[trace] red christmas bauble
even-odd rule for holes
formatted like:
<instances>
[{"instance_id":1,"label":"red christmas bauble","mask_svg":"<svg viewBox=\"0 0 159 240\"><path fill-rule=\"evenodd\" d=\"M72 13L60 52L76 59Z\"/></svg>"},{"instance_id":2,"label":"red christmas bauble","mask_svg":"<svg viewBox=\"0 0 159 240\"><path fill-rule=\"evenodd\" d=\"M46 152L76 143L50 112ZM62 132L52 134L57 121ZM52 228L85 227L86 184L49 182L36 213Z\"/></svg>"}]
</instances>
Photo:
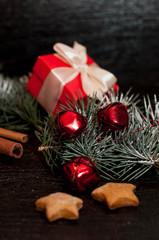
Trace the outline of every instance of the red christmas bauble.
<instances>
[{"instance_id":1,"label":"red christmas bauble","mask_svg":"<svg viewBox=\"0 0 159 240\"><path fill-rule=\"evenodd\" d=\"M89 188L93 186L99 182L100 176L95 166L93 165L88 157L78 157L69 161L63 165L63 170L66 181L70 186L72 190L77 191L84 191Z\"/></svg>"},{"instance_id":2,"label":"red christmas bauble","mask_svg":"<svg viewBox=\"0 0 159 240\"><path fill-rule=\"evenodd\" d=\"M115 102L110 104L105 107L98 110L97 115L99 123L100 124L102 125L102 131L105 132L109 130L112 132L118 131L122 131L123 130L127 127L128 127L128 117L127 108L124 104L117 102Z\"/></svg>"},{"instance_id":3,"label":"red christmas bauble","mask_svg":"<svg viewBox=\"0 0 159 240\"><path fill-rule=\"evenodd\" d=\"M76 137L81 133L83 132L86 127L87 123L87 121L86 117L85 117L79 113L74 111L68 110L67 111L63 111L58 114L56 118L56 123L57 129L63 138L71 138Z\"/></svg>"}]
</instances>

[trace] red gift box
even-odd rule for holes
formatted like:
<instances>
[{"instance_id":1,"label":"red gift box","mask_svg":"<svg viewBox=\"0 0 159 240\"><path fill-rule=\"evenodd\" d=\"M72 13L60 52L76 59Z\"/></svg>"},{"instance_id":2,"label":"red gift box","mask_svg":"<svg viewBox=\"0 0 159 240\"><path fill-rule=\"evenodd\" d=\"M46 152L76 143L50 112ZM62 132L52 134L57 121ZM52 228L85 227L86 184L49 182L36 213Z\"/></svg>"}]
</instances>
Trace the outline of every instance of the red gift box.
<instances>
[{"instance_id":1,"label":"red gift box","mask_svg":"<svg viewBox=\"0 0 159 240\"><path fill-rule=\"evenodd\" d=\"M59 43L55 45L55 50L57 50L58 54L52 54L41 56L39 56L33 68L33 72L31 76L27 85L27 88L29 91L37 100L47 112L56 113L60 108L60 104L64 104L68 99L68 95L72 100L74 96L77 100L79 91L82 97L86 97L89 93L90 96L92 92L97 90L97 88L103 88L103 81L100 82L100 74L103 79L106 77L106 83L107 81L106 89L112 87L116 81L115 76L111 73L105 70L98 67L94 62L86 53L85 47L81 45L76 43L74 48L71 48L63 44Z\"/></svg>"}]
</instances>

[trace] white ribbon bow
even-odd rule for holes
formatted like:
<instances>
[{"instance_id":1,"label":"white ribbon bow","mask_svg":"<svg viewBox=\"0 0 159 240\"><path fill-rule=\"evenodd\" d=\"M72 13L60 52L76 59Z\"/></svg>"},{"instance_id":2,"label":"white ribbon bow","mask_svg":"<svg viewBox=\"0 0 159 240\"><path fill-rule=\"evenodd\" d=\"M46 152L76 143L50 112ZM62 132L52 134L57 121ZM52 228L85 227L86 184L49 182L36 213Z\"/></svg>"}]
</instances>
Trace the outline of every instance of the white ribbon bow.
<instances>
[{"instance_id":1,"label":"white ribbon bow","mask_svg":"<svg viewBox=\"0 0 159 240\"><path fill-rule=\"evenodd\" d=\"M82 45L76 42L75 41L73 48L61 43L56 43L53 47L54 49L57 53L59 58L61 58L64 62L68 63L71 67L61 67L57 68L56 67L57 75L63 75L60 77L65 77L65 83L72 80L79 74L81 75L82 86L85 93L88 95L92 96L94 92L97 92L97 97L102 97L103 93L106 92L115 84L117 80L116 78L113 74L108 71L101 68L96 64L87 65L87 57L86 48Z\"/></svg>"}]
</instances>

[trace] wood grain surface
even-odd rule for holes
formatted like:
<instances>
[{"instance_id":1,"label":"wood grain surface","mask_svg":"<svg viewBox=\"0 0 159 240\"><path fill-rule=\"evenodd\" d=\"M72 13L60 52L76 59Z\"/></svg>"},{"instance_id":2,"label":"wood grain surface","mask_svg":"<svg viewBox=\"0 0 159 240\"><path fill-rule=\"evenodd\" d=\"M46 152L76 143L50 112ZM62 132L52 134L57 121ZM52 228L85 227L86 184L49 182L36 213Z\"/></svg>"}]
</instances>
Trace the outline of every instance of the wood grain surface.
<instances>
[{"instance_id":1,"label":"wood grain surface","mask_svg":"<svg viewBox=\"0 0 159 240\"><path fill-rule=\"evenodd\" d=\"M97 240L157 240L159 224L158 218L159 214L159 193L158 189L159 177L153 170L141 178L131 182L137 186L136 193L140 201L140 205L136 208L131 207L118 209L114 211L109 210L104 204L95 201L90 195L91 191L87 191L83 193L76 194L67 189L61 174L56 170L53 175L45 162L43 154L37 151L40 144L33 134L28 143L24 144L24 153L21 159L14 159L0 154L0 239L3 240L52 240L50 239L59 240L89 240L87 239ZM80 211L80 215L79 219L74 221L60 220L52 223L48 223L43 213L36 211L34 205L36 200L41 197L59 191L70 193L82 198L84 202L84 206ZM103 179L99 185L106 183Z\"/></svg>"},{"instance_id":2,"label":"wood grain surface","mask_svg":"<svg viewBox=\"0 0 159 240\"><path fill-rule=\"evenodd\" d=\"M139 81L151 85L155 85L159 79L159 73L158 69L159 63L159 49L158 45L159 41L159 0L97 0L78 0L80 1L72 0L67 1L63 0L55 1L57 0L0 0L0 67L3 72L12 75L18 75L25 74L31 70L38 55L52 53L52 45L57 42L62 42L72 46L74 40L78 41L86 46L89 54L100 66L113 72L123 83L128 80L134 84Z\"/></svg>"}]
</instances>

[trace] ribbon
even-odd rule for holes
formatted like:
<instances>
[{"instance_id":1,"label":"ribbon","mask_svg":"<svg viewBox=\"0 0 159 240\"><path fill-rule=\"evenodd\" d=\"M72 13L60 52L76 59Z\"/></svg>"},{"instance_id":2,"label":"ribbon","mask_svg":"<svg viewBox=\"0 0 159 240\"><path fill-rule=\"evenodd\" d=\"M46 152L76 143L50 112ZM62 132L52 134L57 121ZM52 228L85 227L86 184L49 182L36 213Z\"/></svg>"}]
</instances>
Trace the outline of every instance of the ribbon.
<instances>
[{"instance_id":1,"label":"ribbon","mask_svg":"<svg viewBox=\"0 0 159 240\"><path fill-rule=\"evenodd\" d=\"M85 93L88 95L92 96L94 92L97 92L97 97L102 97L103 93L108 91L116 82L117 80L115 76L111 73L108 71L101 68L96 64L88 65L86 64L87 60L87 57L86 48L82 45L76 42L75 41L73 48L61 43L56 43L53 47L53 49L57 52L57 56L67 63L72 67L67 67L60 67L53 70L55 75L61 79L65 79L65 83L70 81L73 80L79 73L81 76L82 86Z\"/></svg>"}]
</instances>

